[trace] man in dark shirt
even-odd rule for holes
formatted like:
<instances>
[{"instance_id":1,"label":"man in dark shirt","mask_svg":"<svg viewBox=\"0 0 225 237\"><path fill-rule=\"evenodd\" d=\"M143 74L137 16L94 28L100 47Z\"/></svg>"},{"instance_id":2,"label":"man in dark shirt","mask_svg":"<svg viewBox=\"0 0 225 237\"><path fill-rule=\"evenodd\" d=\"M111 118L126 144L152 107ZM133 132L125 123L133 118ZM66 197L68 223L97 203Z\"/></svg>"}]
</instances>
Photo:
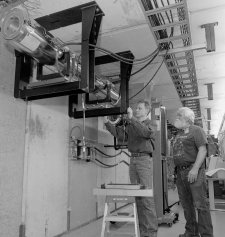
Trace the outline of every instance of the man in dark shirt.
<instances>
[{"instance_id":1,"label":"man in dark shirt","mask_svg":"<svg viewBox=\"0 0 225 237\"><path fill-rule=\"evenodd\" d=\"M173 147L173 154L175 167L177 175L176 185L177 185L179 197L183 208L186 221L185 229L185 233L178 236L181 237L199 237L199 233L201 237L213 237L213 229L211 217L209 209L209 204L206 191L207 190L205 174L204 161L206 157L207 151L206 147L207 143L207 138L205 132L201 127L194 125L194 112L190 109L186 107L183 107L178 110L174 125L180 130L175 139ZM195 207L197 210L198 218L196 218L196 214Z\"/></svg>"},{"instance_id":2,"label":"man in dark shirt","mask_svg":"<svg viewBox=\"0 0 225 237\"><path fill-rule=\"evenodd\" d=\"M143 185L147 188L153 188L153 164L152 153L154 149L154 140L156 128L156 124L147 117L150 111L150 105L147 101L139 101L137 105L135 117L133 116L133 112L131 108L128 108L126 121L127 125L125 130L120 127L116 127L110 123L105 116L105 124L107 129L116 137L121 140L127 137L128 146L128 150L131 152L131 156L129 170L130 180L132 184L139 184ZM155 207L154 198L148 197L137 197L136 200L139 223L141 237L156 237L157 235L158 226Z\"/></svg>"}]
</instances>

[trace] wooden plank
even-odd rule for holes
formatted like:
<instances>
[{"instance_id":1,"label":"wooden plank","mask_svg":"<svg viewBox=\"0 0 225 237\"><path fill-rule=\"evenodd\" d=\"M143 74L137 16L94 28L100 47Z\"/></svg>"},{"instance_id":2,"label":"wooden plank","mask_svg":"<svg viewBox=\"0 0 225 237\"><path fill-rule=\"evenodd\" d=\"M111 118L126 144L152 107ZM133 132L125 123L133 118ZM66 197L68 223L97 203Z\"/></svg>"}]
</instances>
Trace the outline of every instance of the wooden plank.
<instances>
[{"instance_id":1,"label":"wooden plank","mask_svg":"<svg viewBox=\"0 0 225 237\"><path fill-rule=\"evenodd\" d=\"M107 189L126 189L130 190L130 189L134 190L138 190L141 189L141 185L127 184L106 184L105 187Z\"/></svg>"},{"instance_id":2,"label":"wooden plank","mask_svg":"<svg viewBox=\"0 0 225 237\"><path fill-rule=\"evenodd\" d=\"M122 222L135 222L135 221L134 217L119 216L109 216L105 218L105 221Z\"/></svg>"},{"instance_id":3,"label":"wooden plank","mask_svg":"<svg viewBox=\"0 0 225 237\"><path fill-rule=\"evenodd\" d=\"M151 189L143 189L137 190L119 189L106 189L96 188L93 190L93 194L95 195L110 196L140 196L153 197L153 190Z\"/></svg>"}]
</instances>

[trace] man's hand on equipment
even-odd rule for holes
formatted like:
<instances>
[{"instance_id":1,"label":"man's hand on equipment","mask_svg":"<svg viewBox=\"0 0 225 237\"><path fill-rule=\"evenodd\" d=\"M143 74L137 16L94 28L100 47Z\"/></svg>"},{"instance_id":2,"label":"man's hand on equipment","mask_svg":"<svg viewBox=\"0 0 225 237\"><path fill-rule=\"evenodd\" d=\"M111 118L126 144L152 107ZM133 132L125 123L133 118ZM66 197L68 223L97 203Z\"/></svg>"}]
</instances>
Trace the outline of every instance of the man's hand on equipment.
<instances>
[{"instance_id":1,"label":"man's hand on equipment","mask_svg":"<svg viewBox=\"0 0 225 237\"><path fill-rule=\"evenodd\" d=\"M131 119L133 116L133 110L129 107L128 106L127 113L128 119Z\"/></svg>"},{"instance_id":2,"label":"man's hand on equipment","mask_svg":"<svg viewBox=\"0 0 225 237\"><path fill-rule=\"evenodd\" d=\"M107 123L109 121L108 116L104 116L103 119L104 123Z\"/></svg>"}]
</instances>

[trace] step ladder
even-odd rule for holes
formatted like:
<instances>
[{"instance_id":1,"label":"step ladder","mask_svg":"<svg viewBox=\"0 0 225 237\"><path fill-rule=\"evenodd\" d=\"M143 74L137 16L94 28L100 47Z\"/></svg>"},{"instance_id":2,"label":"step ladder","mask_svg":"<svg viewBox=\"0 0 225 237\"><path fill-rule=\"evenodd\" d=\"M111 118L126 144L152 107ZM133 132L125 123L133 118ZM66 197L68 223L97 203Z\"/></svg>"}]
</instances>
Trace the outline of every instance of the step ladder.
<instances>
[{"instance_id":1,"label":"step ladder","mask_svg":"<svg viewBox=\"0 0 225 237\"><path fill-rule=\"evenodd\" d=\"M109 233L109 222L127 222L134 223L135 233L134 237L140 237L139 226L138 220L137 209L135 199L135 197L129 196L106 196L104 213L103 220L102 224L101 237L105 237L105 233ZM117 213L110 213L110 209L109 205L112 203L122 203L131 204L133 213L132 213L129 215L124 215Z\"/></svg>"}]
</instances>

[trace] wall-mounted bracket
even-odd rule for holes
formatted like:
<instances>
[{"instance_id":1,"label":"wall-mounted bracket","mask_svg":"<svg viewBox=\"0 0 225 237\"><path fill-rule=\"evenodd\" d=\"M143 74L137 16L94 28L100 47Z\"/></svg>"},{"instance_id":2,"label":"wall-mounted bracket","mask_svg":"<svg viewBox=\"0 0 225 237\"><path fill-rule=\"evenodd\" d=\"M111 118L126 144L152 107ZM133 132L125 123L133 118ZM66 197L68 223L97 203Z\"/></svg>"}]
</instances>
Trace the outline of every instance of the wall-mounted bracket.
<instances>
[{"instance_id":1,"label":"wall-mounted bracket","mask_svg":"<svg viewBox=\"0 0 225 237\"><path fill-rule=\"evenodd\" d=\"M210 23L202 25L201 24L201 28L205 28L205 32L207 47L207 52L211 52L215 51L215 35L214 26L217 26L218 24L218 22L213 22L215 23Z\"/></svg>"},{"instance_id":2,"label":"wall-mounted bracket","mask_svg":"<svg viewBox=\"0 0 225 237\"><path fill-rule=\"evenodd\" d=\"M121 101L119 105L114 107L108 108L97 108L89 109L85 111L85 117L95 117L102 116L117 115L126 113L129 106L129 97L128 93L129 85L129 81L131 73L132 68L132 64L128 64L124 62L120 62L120 93ZM75 118L82 118L83 116L83 111L78 111L76 108L78 104L78 95L72 95L70 96L69 97L69 116ZM108 55L97 57L96 56L95 65L99 65L116 62L118 60ZM119 55L127 58L132 59L134 58L133 54L129 51L125 51L125 52L116 53ZM89 98L87 94L86 98L86 102L87 100L87 103Z\"/></svg>"},{"instance_id":3,"label":"wall-mounted bracket","mask_svg":"<svg viewBox=\"0 0 225 237\"><path fill-rule=\"evenodd\" d=\"M95 1L75 7L71 8L45 16L35 19L38 23L48 31L49 31L75 24L82 22L82 37L81 54L82 58L81 67L81 80L72 82L49 83L33 87L29 86L29 79L32 75L32 67L34 59L22 53L16 52L16 70L14 92L14 98L21 98L25 100L33 100L75 94L85 93L94 90L94 80L95 52L90 44L92 45L96 45L97 40L102 17L104 14ZM42 75L42 69L43 65L38 64L37 78L40 80L45 80L54 79L62 77L59 73L55 73L48 75Z\"/></svg>"}]
</instances>

